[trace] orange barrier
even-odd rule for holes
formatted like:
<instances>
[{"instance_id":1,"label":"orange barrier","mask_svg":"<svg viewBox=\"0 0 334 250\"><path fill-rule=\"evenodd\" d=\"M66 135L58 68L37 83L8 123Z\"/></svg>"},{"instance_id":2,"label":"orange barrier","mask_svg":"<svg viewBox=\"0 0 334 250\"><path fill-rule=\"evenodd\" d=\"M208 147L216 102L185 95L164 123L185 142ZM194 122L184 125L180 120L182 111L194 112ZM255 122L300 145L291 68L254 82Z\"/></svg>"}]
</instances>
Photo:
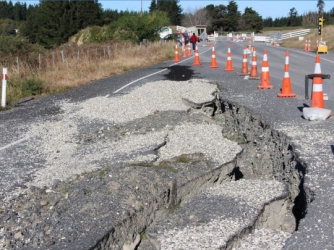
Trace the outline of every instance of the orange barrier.
<instances>
[{"instance_id":1,"label":"orange barrier","mask_svg":"<svg viewBox=\"0 0 334 250\"><path fill-rule=\"evenodd\" d=\"M277 95L280 98L289 97L294 98L292 97L296 97L296 94L292 93L291 83L289 73L289 51L286 51L286 55L284 71L284 75L282 84L281 93Z\"/></svg>"},{"instance_id":2,"label":"orange barrier","mask_svg":"<svg viewBox=\"0 0 334 250\"><path fill-rule=\"evenodd\" d=\"M246 46L244 46L243 55L242 66L242 70L240 74L238 75L242 76L249 75L248 68L247 54L247 50Z\"/></svg>"},{"instance_id":3,"label":"orange barrier","mask_svg":"<svg viewBox=\"0 0 334 250\"><path fill-rule=\"evenodd\" d=\"M216 57L214 43L212 46L212 56L210 68L219 68L216 61Z\"/></svg>"},{"instance_id":4,"label":"orange barrier","mask_svg":"<svg viewBox=\"0 0 334 250\"><path fill-rule=\"evenodd\" d=\"M247 78L250 80L258 80L261 78L258 75L257 64L256 49L255 47L253 48L252 61L251 72L249 77Z\"/></svg>"},{"instance_id":5,"label":"orange barrier","mask_svg":"<svg viewBox=\"0 0 334 250\"><path fill-rule=\"evenodd\" d=\"M263 61L262 65L261 80L261 85L258 86L258 89L271 89L274 87L270 85L270 80L269 65L267 57L267 52L268 51L264 50Z\"/></svg>"},{"instance_id":6,"label":"orange barrier","mask_svg":"<svg viewBox=\"0 0 334 250\"><path fill-rule=\"evenodd\" d=\"M195 59L193 65L193 66L197 66L201 65L199 56L198 52L198 48L196 43L195 55Z\"/></svg>"},{"instance_id":7,"label":"orange barrier","mask_svg":"<svg viewBox=\"0 0 334 250\"><path fill-rule=\"evenodd\" d=\"M227 60L226 67L224 71L235 71L235 70L232 65L231 51L230 46L229 44L228 47L228 51Z\"/></svg>"},{"instance_id":8,"label":"orange barrier","mask_svg":"<svg viewBox=\"0 0 334 250\"><path fill-rule=\"evenodd\" d=\"M180 62L180 60L178 50L178 46L176 43L175 47L175 51L174 62Z\"/></svg>"},{"instance_id":9,"label":"orange barrier","mask_svg":"<svg viewBox=\"0 0 334 250\"><path fill-rule=\"evenodd\" d=\"M313 86L312 90L311 107L314 108L324 108L324 100L323 93L322 78L320 77L314 77L312 86ZM321 74L320 60L320 56L316 56L315 67L314 74Z\"/></svg>"}]
</instances>

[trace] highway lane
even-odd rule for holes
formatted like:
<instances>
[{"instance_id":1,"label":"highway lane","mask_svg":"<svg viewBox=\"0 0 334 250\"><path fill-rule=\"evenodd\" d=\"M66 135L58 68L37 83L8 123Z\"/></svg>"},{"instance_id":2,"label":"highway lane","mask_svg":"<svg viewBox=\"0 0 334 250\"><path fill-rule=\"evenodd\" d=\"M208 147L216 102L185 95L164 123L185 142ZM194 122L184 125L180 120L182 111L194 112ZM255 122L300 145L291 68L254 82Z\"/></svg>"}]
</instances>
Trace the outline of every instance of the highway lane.
<instances>
[{"instance_id":1,"label":"highway lane","mask_svg":"<svg viewBox=\"0 0 334 250\"><path fill-rule=\"evenodd\" d=\"M260 80L245 80L243 76L237 75L241 70L244 44L248 47L248 43L235 43L223 40L216 42L216 53L218 69L209 68L211 61L211 47L199 44L201 66L193 66L194 57L188 58L181 58L181 63L176 63L172 60L163 62L153 66L136 70L120 75L114 76L93 82L78 89L70 91L65 94L47 97L32 101L11 110L0 113L0 175L3 180L0 185L0 197L3 197L33 178L36 169L43 168L45 161L41 157L29 155L30 151L25 151L25 146L31 142L28 131L31 124L38 122L42 123L55 118L62 112L61 106L62 102L80 102L98 96L110 97L124 94L136 87L149 82L166 79L171 80L187 80L193 78L204 78L220 84L223 89L222 97L249 106L253 109L261 112L266 121L273 122L295 120L304 125L309 123L301 118L301 112L299 108L310 104L310 100L304 100L304 85L305 75L314 73L316 53L300 50L275 47L261 43L252 44L257 50L257 64L260 75L264 49L268 50L268 58L271 84L275 88L271 90L258 90L256 86L260 85ZM290 50L290 75L293 92L297 94L297 98L288 98L280 99L276 97L280 90L284 73L285 54L286 50ZM322 74L331 74L334 62L334 54L320 54ZM334 110L332 79L323 81L324 92L328 94L329 100L325 102L325 107ZM227 58L227 45L231 46L233 66L236 72L224 72ZM330 119L319 125L330 128L334 120ZM319 210L315 202L313 210ZM281 110L273 115L275 108ZM331 154L329 146L325 152Z\"/></svg>"},{"instance_id":2,"label":"highway lane","mask_svg":"<svg viewBox=\"0 0 334 250\"><path fill-rule=\"evenodd\" d=\"M239 83L251 85L255 88L260 84L260 80L256 81L244 80L244 76L237 76L241 71L244 45L248 47L248 42L244 42L236 43L224 40L220 40L215 43L216 56L219 69L214 69L210 68L212 52L211 46L207 46L203 42L198 44L199 55L202 66L193 66L194 56L185 58L180 57L182 62L176 63L172 60L163 62L153 66L95 81L82 87L64 94L46 97L26 103L21 106L5 112L0 112L0 152L11 147L19 146L24 140L29 140L29 136L28 132L30 124L39 120L42 122L55 115L61 112L61 102L80 102L96 96L111 96L125 93L138 86L147 82L164 79L175 80L186 80L189 78L206 78L216 82L235 81ZM253 47L257 49L257 62L259 77L261 74L261 69L263 57L263 51L267 49L271 84L275 88L272 90L262 90L263 95L269 95L268 98L272 98L280 92L284 72L285 54L286 48L279 47L275 47L262 43L252 43ZM293 92L297 94L297 98L301 105L311 102L304 99L304 83L305 75L314 73L316 53L308 52L302 50L288 49L290 52L290 75ZM321 68L323 73L330 74L334 63L334 55L330 54L319 55L321 58ZM329 99L325 104L326 108L334 109L332 80L324 80L324 90L328 95ZM235 68L235 72L224 72L227 58L227 47L229 44L231 48L233 68ZM184 67L187 76L184 79L183 76L173 75L173 67ZM251 63L251 54L248 54L249 64L249 70Z\"/></svg>"},{"instance_id":3,"label":"highway lane","mask_svg":"<svg viewBox=\"0 0 334 250\"><path fill-rule=\"evenodd\" d=\"M259 80L252 81L248 80L244 80L244 76L237 76L241 71L244 45L248 47L248 42L235 43L230 41L220 40L215 43L215 46L218 69L213 69L209 67L211 63L211 47L204 43L198 43L201 66L193 66L194 56L185 58L181 58L181 62L176 63L172 60L163 62L153 66L95 81L82 87L64 94L46 97L26 103L21 106L5 112L0 112L0 152L11 147L19 146L22 142L29 139L28 131L30 124L39 120L42 122L55 115L61 112L61 102L79 102L97 96L111 96L125 93L138 86L147 82L164 79L175 80L186 80L189 78L205 78L216 82L233 81L237 84L250 85L255 89L260 84ZM261 74L261 69L263 57L263 51L267 49L271 85L275 86L273 90L260 90L262 95L268 95L268 99L273 98L280 92L284 73L285 51L290 50L290 75L293 92L297 94L297 99L300 105L308 105L311 100L305 100L305 82L305 75L314 73L316 53L301 50L270 46L264 43L254 43L251 45L257 49L257 62L259 77ZM321 69L324 74L330 74L334 65L334 55L330 53L328 54L318 54L321 58ZM324 92L328 94L329 100L325 102L325 108L334 109L334 94L332 84L332 79L323 81ZM227 58L227 45L231 46L232 62L236 72L224 72ZM173 75L173 67L184 67L187 76L184 79L183 76ZM249 54L249 69L251 64L251 54Z\"/></svg>"}]
</instances>

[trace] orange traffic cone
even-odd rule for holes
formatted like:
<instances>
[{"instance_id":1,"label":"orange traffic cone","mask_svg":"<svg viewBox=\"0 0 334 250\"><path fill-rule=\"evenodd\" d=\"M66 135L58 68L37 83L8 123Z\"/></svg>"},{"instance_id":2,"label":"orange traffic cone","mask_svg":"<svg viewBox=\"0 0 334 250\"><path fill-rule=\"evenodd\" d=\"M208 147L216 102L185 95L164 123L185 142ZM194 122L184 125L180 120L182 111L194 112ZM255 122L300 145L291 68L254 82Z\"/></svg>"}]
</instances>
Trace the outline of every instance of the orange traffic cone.
<instances>
[{"instance_id":1,"label":"orange traffic cone","mask_svg":"<svg viewBox=\"0 0 334 250\"><path fill-rule=\"evenodd\" d=\"M296 94L292 93L291 83L289 75L289 51L286 51L286 55L284 71L284 76L282 84L281 93L277 95L279 98L290 97L296 97Z\"/></svg>"},{"instance_id":2,"label":"orange traffic cone","mask_svg":"<svg viewBox=\"0 0 334 250\"><path fill-rule=\"evenodd\" d=\"M214 43L212 46L212 56L210 68L219 68L216 61L216 57Z\"/></svg>"},{"instance_id":3,"label":"orange traffic cone","mask_svg":"<svg viewBox=\"0 0 334 250\"><path fill-rule=\"evenodd\" d=\"M201 65L199 57L197 44L196 43L195 55L195 59L193 65L193 66L197 66Z\"/></svg>"},{"instance_id":4,"label":"orange traffic cone","mask_svg":"<svg viewBox=\"0 0 334 250\"><path fill-rule=\"evenodd\" d=\"M247 59L246 46L244 46L243 55L242 66L242 70L240 74L238 75L243 76L244 76L249 74L248 69L248 63Z\"/></svg>"},{"instance_id":5,"label":"orange traffic cone","mask_svg":"<svg viewBox=\"0 0 334 250\"><path fill-rule=\"evenodd\" d=\"M270 79L269 68L269 64L267 58L267 52L268 51L264 50L263 61L262 65L261 80L261 85L258 86L258 89L271 89L274 87L270 85Z\"/></svg>"},{"instance_id":6,"label":"orange traffic cone","mask_svg":"<svg viewBox=\"0 0 334 250\"><path fill-rule=\"evenodd\" d=\"M187 57L185 43L184 41L182 44L182 56L183 58Z\"/></svg>"},{"instance_id":7,"label":"orange traffic cone","mask_svg":"<svg viewBox=\"0 0 334 250\"><path fill-rule=\"evenodd\" d=\"M190 41L188 44L188 52L187 56L189 57L192 56L191 48Z\"/></svg>"},{"instance_id":8,"label":"orange traffic cone","mask_svg":"<svg viewBox=\"0 0 334 250\"><path fill-rule=\"evenodd\" d=\"M312 108L324 108L324 99L323 95L322 78L320 77L314 77L312 86L313 86L312 92L311 105ZM314 74L321 74L320 59L319 55L318 57L317 55L316 58Z\"/></svg>"},{"instance_id":9,"label":"orange traffic cone","mask_svg":"<svg viewBox=\"0 0 334 250\"><path fill-rule=\"evenodd\" d=\"M250 80L258 80L261 78L258 75L257 64L256 49L254 46L253 50L252 61L251 72L249 77L247 78Z\"/></svg>"},{"instance_id":10,"label":"orange traffic cone","mask_svg":"<svg viewBox=\"0 0 334 250\"><path fill-rule=\"evenodd\" d=\"M311 51L311 44L310 40L308 40L307 49L307 51Z\"/></svg>"},{"instance_id":11,"label":"orange traffic cone","mask_svg":"<svg viewBox=\"0 0 334 250\"><path fill-rule=\"evenodd\" d=\"M175 51L174 62L180 62L180 60L178 50L178 46L176 43L175 47Z\"/></svg>"},{"instance_id":12,"label":"orange traffic cone","mask_svg":"<svg viewBox=\"0 0 334 250\"><path fill-rule=\"evenodd\" d=\"M228 46L228 51L227 60L226 67L224 71L235 71L232 65L231 51L230 46L229 44Z\"/></svg>"},{"instance_id":13,"label":"orange traffic cone","mask_svg":"<svg viewBox=\"0 0 334 250\"><path fill-rule=\"evenodd\" d=\"M304 52L305 51L309 50L308 49L308 40L305 40Z\"/></svg>"}]
</instances>

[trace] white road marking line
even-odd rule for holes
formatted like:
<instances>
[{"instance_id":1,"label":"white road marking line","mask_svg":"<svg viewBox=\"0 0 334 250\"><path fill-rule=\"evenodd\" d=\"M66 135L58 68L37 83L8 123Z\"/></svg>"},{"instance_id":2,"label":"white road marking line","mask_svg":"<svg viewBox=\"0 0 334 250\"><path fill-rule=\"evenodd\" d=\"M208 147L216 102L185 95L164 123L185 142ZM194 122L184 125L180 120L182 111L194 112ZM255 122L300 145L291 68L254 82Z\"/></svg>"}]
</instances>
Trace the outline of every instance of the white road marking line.
<instances>
[{"instance_id":1,"label":"white road marking line","mask_svg":"<svg viewBox=\"0 0 334 250\"><path fill-rule=\"evenodd\" d=\"M157 74L167 70L168 68L161 70L151 74L145 76L131 82L125 85L112 93L115 93L113 94L117 93L123 89L139 81L149 77ZM167 67L170 67L181 63L193 58L194 57L191 57L187 58L182 60L182 61L172 64L169 66ZM209 50L207 50L200 53L200 54L204 53ZM211 48L210 49L211 51Z\"/></svg>"},{"instance_id":2,"label":"white road marking line","mask_svg":"<svg viewBox=\"0 0 334 250\"><path fill-rule=\"evenodd\" d=\"M21 142L29 139L31 137L25 137L27 138L23 138L18 140L6 145L6 146L1 147L0 150L1 151L10 147L17 144L21 143Z\"/></svg>"},{"instance_id":3,"label":"white road marking line","mask_svg":"<svg viewBox=\"0 0 334 250\"><path fill-rule=\"evenodd\" d=\"M123 89L139 81L149 77L167 70L168 68L161 70L151 74L145 76L129 83L120 88L113 93L117 93ZM31 137L25 137L27 138L23 138L8 144L2 147L0 147L0 151L1 151L15 145L20 143L24 141L29 139ZM183 60L179 62L173 64L168 67L170 67L181 63L188 60L193 57L189 57L189 58ZM104 96L107 98L110 96L108 95ZM207 51L203 51L201 54L205 52Z\"/></svg>"}]
</instances>

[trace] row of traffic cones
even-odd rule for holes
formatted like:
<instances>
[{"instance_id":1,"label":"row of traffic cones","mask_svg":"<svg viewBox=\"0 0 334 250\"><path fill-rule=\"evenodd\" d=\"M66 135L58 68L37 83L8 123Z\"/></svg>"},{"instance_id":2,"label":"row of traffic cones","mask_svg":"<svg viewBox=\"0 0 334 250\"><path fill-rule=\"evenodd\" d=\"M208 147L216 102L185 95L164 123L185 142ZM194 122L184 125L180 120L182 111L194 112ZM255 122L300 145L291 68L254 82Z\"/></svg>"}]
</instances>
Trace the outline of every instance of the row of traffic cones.
<instances>
[{"instance_id":1,"label":"row of traffic cones","mask_svg":"<svg viewBox=\"0 0 334 250\"><path fill-rule=\"evenodd\" d=\"M186 47L184 43L182 45L182 56L183 58L187 57L191 57L192 55L191 50L190 43L188 43L188 47L186 50ZM180 59L178 51L178 46L176 43L175 47L174 60L174 62L180 62Z\"/></svg>"},{"instance_id":2,"label":"row of traffic cones","mask_svg":"<svg viewBox=\"0 0 334 250\"><path fill-rule=\"evenodd\" d=\"M273 89L273 85L270 85L270 76L268 59L267 54L267 50L264 50L263 60L262 65L261 77L259 77L257 69L257 65L256 48L252 48L252 58L251 71L248 73L247 50L246 46L244 46L243 54L242 67L241 73L238 75L249 75L248 80L261 80L258 89ZM292 98L296 97L296 94L292 92L291 82L289 74L289 51L286 51L285 59L284 72L281 91L276 97L283 98ZM322 77L313 77L313 86L311 105L312 108L324 108L324 103L322 85ZM230 72L235 71L232 64L232 57L231 52L230 45L228 45L228 49L226 67L224 70L226 72ZM210 68L220 68L217 64L214 44L212 47L212 56ZM314 74L321 74L320 63L320 57L316 55L316 60ZM193 66L197 66L202 65L199 57L198 48L196 44L195 57L194 61ZM176 44L175 51L175 57L174 61L179 63L178 48ZM189 46L187 51L191 50Z\"/></svg>"},{"instance_id":3,"label":"row of traffic cones","mask_svg":"<svg viewBox=\"0 0 334 250\"><path fill-rule=\"evenodd\" d=\"M258 77L256 61L256 50L257 49L253 48L252 62L252 66L250 75L248 79L253 80L257 79L261 79L261 83L258 87L258 89L273 89L273 86L270 85L270 80L269 65L267 56L267 52L265 49L263 58L261 78ZM313 77L313 85L311 105L312 108L319 108L324 109L324 97L322 85L322 78L320 77L321 73L320 62L320 57L316 56L314 75L319 75L319 77ZM291 82L289 74L289 51L286 51L285 60L284 71L284 75L282 83L281 93L278 94L277 97L282 98L292 98L296 97L296 94L292 92ZM242 66L242 72L238 75L248 75L248 66L245 54L245 46L244 48L244 52Z\"/></svg>"},{"instance_id":4,"label":"row of traffic cones","mask_svg":"<svg viewBox=\"0 0 334 250\"><path fill-rule=\"evenodd\" d=\"M311 51L311 40L305 40L304 52L305 51ZM320 46L319 45L319 41L317 39L316 43L316 47Z\"/></svg>"},{"instance_id":5,"label":"row of traffic cones","mask_svg":"<svg viewBox=\"0 0 334 250\"><path fill-rule=\"evenodd\" d=\"M307 51L311 51L311 44L310 40L305 40L305 45L304 50Z\"/></svg>"},{"instance_id":6,"label":"row of traffic cones","mask_svg":"<svg viewBox=\"0 0 334 250\"><path fill-rule=\"evenodd\" d=\"M228 51L227 62L226 66L225 71L234 71L233 66L232 68L232 63L230 47L229 45ZM219 66L217 64L215 53L215 48L213 44L212 47L212 58L210 68L219 68ZM194 61L193 66L197 66L202 65L200 61L199 55L198 52L198 46L196 45L195 53L195 57ZM174 62L180 62L180 59L178 50L178 46L176 43L175 47L175 51ZM185 53L184 44L183 46L182 53L182 57L192 56L191 55L191 50L188 44L188 54Z\"/></svg>"}]
</instances>

